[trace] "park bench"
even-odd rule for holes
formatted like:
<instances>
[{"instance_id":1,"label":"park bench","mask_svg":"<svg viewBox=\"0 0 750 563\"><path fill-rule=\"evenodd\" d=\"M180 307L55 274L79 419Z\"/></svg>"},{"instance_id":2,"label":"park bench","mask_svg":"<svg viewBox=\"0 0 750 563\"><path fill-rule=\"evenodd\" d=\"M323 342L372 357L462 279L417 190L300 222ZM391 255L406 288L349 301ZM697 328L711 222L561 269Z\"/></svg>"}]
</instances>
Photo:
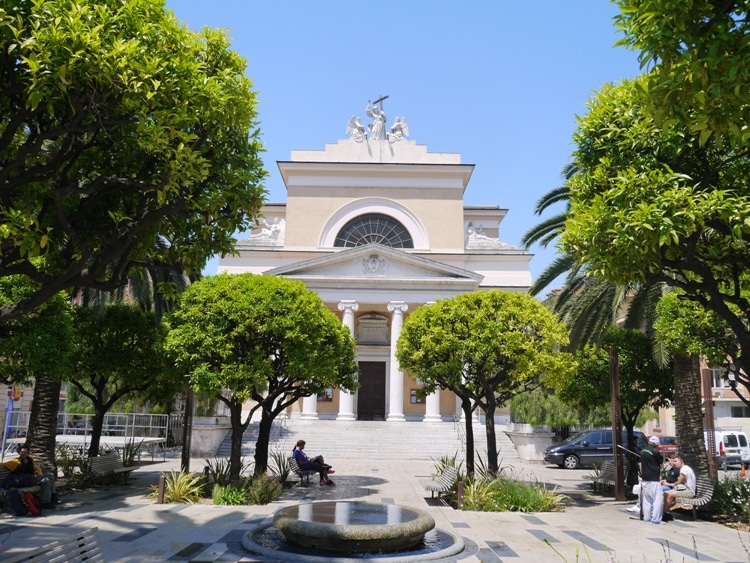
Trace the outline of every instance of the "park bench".
<instances>
[{"instance_id":1,"label":"park bench","mask_svg":"<svg viewBox=\"0 0 750 563\"><path fill-rule=\"evenodd\" d=\"M420 485L427 491L431 491L431 497L434 498L436 491L438 494L438 498L443 493L450 491L453 487L458 476L458 468L451 466L445 466L440 475L434 477L428 480L424 479L420 481Z\"/></svg>"},{"instance_id":2,"label":"park bench","mask_svg":"<svg viewBox=\"0 0 750 563\"><path fill-rule=\"evenodd\" d=\"M712 478L704 477L698 477L696 480L696 495L692 498L677 498L676 502L680 505L688 507L692 510L694 520L697 520L697 508L708 504L711 500L714 492L715 484Z\"/></svg>"},{"instance_id":3,"label":"park bench","mask_svg":"<svg viewBox=\"0 0 750 563\"><path fill-rule=\"evenodd\" d=\"M294 457L290 457L289 460L290 470L300 477L300 483L306 482L309 483L309 479L311 475L315 475L319 472L310 469L306 470L302 470L299 466L296 459Z\"/></svg>"},{"instance_id":4,"label":"park bench","mask_svg":"<svg viewBox=\"0 0 750 563\"><path fill-rule=\"evenodd\" d=\"M615 466L613 461L604 461L598 473L583 475L581 478L592 481L594 490L595 492L597 489L597 485L606 485L612 487L616 486L615 475ZM624 466L624 482L627 483L628 473L629 467L627 463Z\"/></svg>"},{"instance_id":5,"label":"park bench","mask_svg":"<svg viewBox=\"0 0 750 563\"><path fill-rule=\"evenodd\" d=\"M114 476L118 480L121 474L125 483L130 472L140 468L140 466L133 466L125 467L122 462L120 455L116 452L90 458L90 466L92 473L98 478L103 479Z\"/></svg>"},{"instance_id":6,"label":"park bench","mask_svg":"<svg viewBox=\"0 0 750 563\"><path fill-rule=\"evenodd\" d=\"M18 491L23 492L30 491L35 493L39 493L41 489L39 485L33 485L29 487L18 488ZM10 473L9 470L4 467L0 467L0 485ZM2 503L3 508L6 509L6 496L7 491L0 486L0 499Z\"/></svg>"},{"instance_id":7,"label":"park bench","mask_svg":"<svg viewBox=\"0 0 750 563\"><path fill-rule=\"evenodd\" d=\"M98 528L93 528L78 533L63 540L56 541L29 552L3 559L5 563L37 562L50 563L75 563L79 562L96 563L105 561L101 548L98 542Z\"/></svg>"}]
</instances>

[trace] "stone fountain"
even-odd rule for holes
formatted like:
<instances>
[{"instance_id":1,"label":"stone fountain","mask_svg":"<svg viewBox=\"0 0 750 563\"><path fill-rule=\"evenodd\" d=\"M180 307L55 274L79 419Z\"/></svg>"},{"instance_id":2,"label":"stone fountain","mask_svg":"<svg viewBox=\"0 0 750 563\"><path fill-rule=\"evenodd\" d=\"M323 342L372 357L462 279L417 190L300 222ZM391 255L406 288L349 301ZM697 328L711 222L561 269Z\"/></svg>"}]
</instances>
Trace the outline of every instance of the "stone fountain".
<instances>
[{"instance_id":1,"label":"stone fountain","mask_svg":"<svg viewBox=\"0 0 750 563\"><path fill-rule=\"evenodd\" d=\"M299 561L345 561L363 559L393 563L400 561L420 561L443 558L461 552L464 546L460 537L435 528L435 521L427 512L414 508L391 504L382 504L352 501L324 501L290 506L278 510L273 516L271 524L244 535L242 545L246 550L274 558Z\"/></svg>"}]
</instances>

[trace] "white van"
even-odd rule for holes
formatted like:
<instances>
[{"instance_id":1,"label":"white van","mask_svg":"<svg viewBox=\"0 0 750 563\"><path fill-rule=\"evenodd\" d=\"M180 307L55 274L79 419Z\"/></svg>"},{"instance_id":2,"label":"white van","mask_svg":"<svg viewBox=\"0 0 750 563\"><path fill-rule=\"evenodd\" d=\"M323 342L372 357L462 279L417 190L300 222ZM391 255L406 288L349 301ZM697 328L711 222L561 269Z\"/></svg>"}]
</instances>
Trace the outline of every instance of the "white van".
<instances>
[{"instance_id":1,"label":"white van","mask_svg":"<svg viewBox=\"0 0 750 563\"><path fill-rule=\"evenodd\" d=\"M720 468L726 469L730 466L750 465L750 443L745 433L739 430L729 429L719 429L714 432L715 436L715 444L718 463ZM708 448L706 431L704 433L704 439Z\"/></svg>"}]
</instances>

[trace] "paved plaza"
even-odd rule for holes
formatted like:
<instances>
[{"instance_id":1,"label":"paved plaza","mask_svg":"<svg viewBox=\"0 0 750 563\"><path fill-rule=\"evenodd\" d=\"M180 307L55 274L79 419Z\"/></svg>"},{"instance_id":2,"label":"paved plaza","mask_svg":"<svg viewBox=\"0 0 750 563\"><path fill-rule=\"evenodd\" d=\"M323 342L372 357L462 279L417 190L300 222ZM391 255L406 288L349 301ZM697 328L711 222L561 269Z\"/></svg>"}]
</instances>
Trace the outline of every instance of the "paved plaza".
<instances>
[{"instance_id":1,"label":"paved plaza","mask_svg":"<svg viewBox=\"0 0 750 563\"><path fill-rule=\"evenodd\" d=\"M463 537L466 547L462 554L442 561L478 562L573 561L588 562L749 562L750 536L721 525L702 521L694 522L688 513L680 513L675 521L661 525L641 522L625 510L632 504L615 501L610 494L591 493L591 484L581 479L589 470L569 470L533 465L517 465L511 470L528 479L543 482L572 497L568 509L559 513L488 513L457 511L431 500L418 482L433 471L433 462L393 461L343 461L336 465L336 487L322 487L313 479L310 485L289 487L278 501L266 506L158 505L145 497L150 485L157 484L160 472L179 469L178 459L146 464L133 474L127 486L64 494L60 507L45 511L43 516L18 518L6 513L0 517L0 559L70 536L72 531L97 527L107 562L201 561L273 561L243 550L241 536L263 524L276 509L296 503L325 500L355 500L411 506L429 511L439 527ZM202 470L203 460L192 460L192 470Z\"/></svg>"}]
</instances>

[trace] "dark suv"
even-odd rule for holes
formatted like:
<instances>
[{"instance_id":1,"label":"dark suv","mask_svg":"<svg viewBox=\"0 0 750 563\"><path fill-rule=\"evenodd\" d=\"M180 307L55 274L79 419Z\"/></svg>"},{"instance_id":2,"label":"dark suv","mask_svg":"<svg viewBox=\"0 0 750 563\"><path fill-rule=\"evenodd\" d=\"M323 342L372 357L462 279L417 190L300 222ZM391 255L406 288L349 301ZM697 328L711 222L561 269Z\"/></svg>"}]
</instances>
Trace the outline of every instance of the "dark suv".
<instances>
[{"instance_id":1,"label":"dark suv","mask_svg":"<svg viewBox=\"0 0 750 563\"><path fill-rule=\"evenodd\" d=\"M545 450L544 458L545 462L558 465L570 469L575 469L581 466L601 465L605 461L613 461L613 452L612 433L611 429L596 429L585 431L572 435L562 442L552 445ZM635 452L640 451L647 443L646 435L639 431L634 431L634 437L636 441ZM622 444L627 448L627 432L622 430Z\"/></svg>"}]
</instances>

